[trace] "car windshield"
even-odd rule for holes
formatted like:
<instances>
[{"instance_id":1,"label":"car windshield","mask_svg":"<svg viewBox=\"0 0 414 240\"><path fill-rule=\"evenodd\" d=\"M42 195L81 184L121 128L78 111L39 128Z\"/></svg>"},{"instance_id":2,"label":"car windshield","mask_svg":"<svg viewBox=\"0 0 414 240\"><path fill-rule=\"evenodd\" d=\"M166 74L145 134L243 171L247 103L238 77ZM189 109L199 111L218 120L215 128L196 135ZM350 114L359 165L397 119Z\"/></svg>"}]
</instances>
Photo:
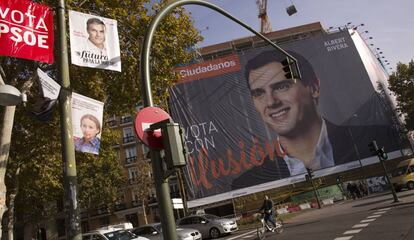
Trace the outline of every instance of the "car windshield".
<instances>
[{"instance_id":1,"label":"car windshield","mask_svg":"<svg viewBox=\"0 0 414 240\"><path fill-rule=\"evenodd\" d=\"M205 215L204 215L207 219L214 220L215 219L219 219L219 217L215 215L207 214Z\"/></svg>"},{"instance_id":2,"label":"car windshield","mask_svg":"<svg viewBox=\"0 0 414 240\"><path fill-rule=\"evenodd\" d=\"M109 240L130 240L134 238L134 235L131 233L127 231L123 230L121 230L117 231L111 232L104 234Z\"/></svg>"},{"instance_id":3,"label":"car windshield","mask_svg":"<svg viewBox=\"0 0 414 240\"><path fill-rule=\"evenodd\" d=\"M393 177L397 177L405 174L407 169L407 166L402 166L404 167L400 167L394 170L392 174Z\"/></svg>"}]
</instances>

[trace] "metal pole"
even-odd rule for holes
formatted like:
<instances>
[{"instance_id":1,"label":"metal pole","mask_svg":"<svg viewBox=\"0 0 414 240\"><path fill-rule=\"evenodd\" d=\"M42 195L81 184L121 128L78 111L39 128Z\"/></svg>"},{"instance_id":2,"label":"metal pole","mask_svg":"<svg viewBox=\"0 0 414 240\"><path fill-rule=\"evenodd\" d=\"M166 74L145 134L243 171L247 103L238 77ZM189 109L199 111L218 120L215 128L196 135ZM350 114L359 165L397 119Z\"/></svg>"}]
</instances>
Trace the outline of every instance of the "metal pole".
<instances>
[{"instance_id":1,"label":"metal pole","mask_svg":"<svg viewBox=\"0 0 414 240\"><path fill-rule=\"evenodd\" d=\"M384 161L385 163L385 159L383 159L379 154L378 157L381 163L385 176L386 179L388 183L392 193L394 201L394 203L399 202L399 200L394 187L389 178L387 170Z\"/></svg>"},{"instance_id":2,"label":"metal pole","mask_svg":"<svg viewBox=\"0 0 414 240\"><path fill-rule=\"evenodd\" d=\"M364 167L363 166L360 155L359 151L355 143L355 142L351 129L348 128L348 132L349 132L354 149L355 152L357 156L360 166L360 170L362 174L364 183L365 183L365 186L367 186L367 178ZM355 118L355 115L354 116Z\"/></svg>"},{"instance_id":3,"label":"metal pole","mask_svg":"<svg viewBox=\"0 0 414 240\"><path fill-rule=\"evenodd\" d=\"M183 205L183 210L184 216L187 216L188 212L188 208L187 201L186 193L184 185L184 182L182 174L182 170L181 168L177 170L177 176L179 183L180 194L182 199Z\"/></svg>"},{"instance_id":4,"label":"metal pole","mask_svg":"<svg viewBox=\"0 0 414 240\"><path fill-rule=\"evenodd\" d=\"M68 53L66 34L65 1L63 0L59 0L57 12L58 11L59 51L56 51L56 59L59 59L58 63L59 67L59 78L61 86L61 91L59 97L60 120L61 130L62 156L63 160L64 186L66 221L66 235L68 240L81 240L80 210L77 200L77 177L76 168L75 153L72 132L71 101L71 90L69 74Z\"/></svg>"},{"instance_id":5,"label":"metal pole","mask_svg":"<svg viewBox=\"0 0 414 240\"><path fill-rule=\"evenodd\" d=\"M321 205L317 191L316 187L315 187L313 179L311 177L311 182L315 198L316 198L319 210L320 208L321 210Z\"/></svg>"},{"instance_id":6,"label":"metal pole","mask_svg":"<svg viewBox=\"0 0 414 240\"><path fill-rule=\"evenodd\" d=\"M160 211L161 222L163 231L162 231L164 239L173 240L177 240L176 227L175 223L171 197L170 196L168 180L169 179L164 176L164 172L162 164L162 159L160 153L160 151L151 149L151 157L153 173L156 190L158 206Z\"/></svg>"}]
</instances>

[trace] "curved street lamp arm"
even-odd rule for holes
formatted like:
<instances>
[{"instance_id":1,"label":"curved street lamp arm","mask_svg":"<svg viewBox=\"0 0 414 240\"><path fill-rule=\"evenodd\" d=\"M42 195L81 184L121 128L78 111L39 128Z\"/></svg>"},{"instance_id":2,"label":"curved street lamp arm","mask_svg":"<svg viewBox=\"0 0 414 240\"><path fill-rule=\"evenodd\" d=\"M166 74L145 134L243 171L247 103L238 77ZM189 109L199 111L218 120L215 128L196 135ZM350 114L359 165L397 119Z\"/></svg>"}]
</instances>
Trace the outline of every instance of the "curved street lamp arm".
<instances>
[{"instance_id":1,"label":"curved street lamp arm","mask_svg":"<svg viewBox=\"0 0 414 240\"><path fill-rule=\"evenodd\" d=\"M298 78L300 78L300 73L296 59L284 50L260 33L256 31L252 28L227 12L219 7L211 3L201 0L176 0L170 2L163 8L159 12L152 21L145 37L141 53L140 63L141 63L140 69L141 71L141 81L143 102L145 107L149 106L153 106L153 103L150 82L150 69L149 65L150 55L150 51L153 38L155 31L160 21L173 9L180 6L185 5L191 4L204 6L209 8L218 12L242 26L259 37L272 46L278 51L282 53L287 56L290 60L294 61L294 72L296 72Z\"/></svg>"}]
</instances>

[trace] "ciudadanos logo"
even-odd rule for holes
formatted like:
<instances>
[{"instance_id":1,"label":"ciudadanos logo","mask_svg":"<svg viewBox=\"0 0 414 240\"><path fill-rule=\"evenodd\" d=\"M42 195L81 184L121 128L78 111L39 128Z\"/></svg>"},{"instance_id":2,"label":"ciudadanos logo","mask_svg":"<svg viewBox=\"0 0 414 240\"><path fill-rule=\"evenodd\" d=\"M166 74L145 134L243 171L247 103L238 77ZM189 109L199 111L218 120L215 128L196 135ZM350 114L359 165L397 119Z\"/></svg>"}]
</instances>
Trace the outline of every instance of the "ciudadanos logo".
<instances>
[{"instance_id":1,"label":"ciudadanos logo","mask_svg":"<svg viewBox=\"0 0 414 240\"><path fill-rule=\"evenodd\" d=\"M206 78L224 74L225 73L235 72L241 69L239 57L235 54L222 58L191 65L183 67L177 68L174 71L178 72L181 78L180 82L184 82Z\"/></svg>"}]
</instances>

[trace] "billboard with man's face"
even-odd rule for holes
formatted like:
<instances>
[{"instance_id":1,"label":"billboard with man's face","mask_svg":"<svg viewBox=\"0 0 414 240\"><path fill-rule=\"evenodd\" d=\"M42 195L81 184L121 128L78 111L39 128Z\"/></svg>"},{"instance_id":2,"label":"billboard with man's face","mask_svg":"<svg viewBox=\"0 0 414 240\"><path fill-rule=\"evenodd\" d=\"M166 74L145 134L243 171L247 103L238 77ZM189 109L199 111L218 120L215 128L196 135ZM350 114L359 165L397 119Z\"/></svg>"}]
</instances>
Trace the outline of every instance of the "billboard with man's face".
<instances>
[{"instance_id":1,"label":"billboard with man's face","mask_svg":"<svg viewBox=\"0 0 414 240\"><path fill-rule=\"evenodd\" d=\"M312 169L317 177L343 171L374 163L379 160L372 156L368 148L369 141L376 140L379 146L384 146L391 158L402 155L400 151L404 144L400 139L384 94L375 90L378 86L373 86L372 81L379 84L386 79L370 79L349 32L341 32L315 37L283 45L281 46L298 60L302 76L301 80L291 79L284 61L285 57L270 47L253 49L221 58L175 69L181 76L181 81L170 89L170 108L173 119L185 128L185 142L189 155L188 165L185 172L191 201L188 206L193 207L290 184L304 180L307 169Z\"/></svg>"}]
</instances>

